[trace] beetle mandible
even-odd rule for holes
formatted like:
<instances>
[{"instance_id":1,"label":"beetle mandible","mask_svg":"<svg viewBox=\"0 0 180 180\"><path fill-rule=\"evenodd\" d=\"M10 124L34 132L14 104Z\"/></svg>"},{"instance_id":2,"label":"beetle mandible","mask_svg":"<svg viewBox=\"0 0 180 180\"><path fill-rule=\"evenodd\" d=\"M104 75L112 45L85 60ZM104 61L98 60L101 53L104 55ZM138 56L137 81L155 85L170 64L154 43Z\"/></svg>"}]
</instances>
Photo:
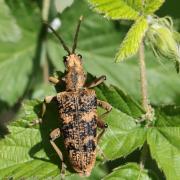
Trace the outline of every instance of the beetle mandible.
<instances>
[{"instance_id":1,"label":"beetle mandible","mask_svg":"<svg viewBox=\"0 0 180 180\"><path fill-rule=\"evenodd\" d=\"M60 41L65 51L67 51L68 55L64 57L65 73L66 71L65 77L61 78L49 77L49 81L55 85L56 85L64 81L66 86L65 91L57 93L57 96L49 96L45 97L42 108L42 112L41 117L43 118L46 108L46 104L51 102L52 100L56 100L58 105L59 118L62 122L62 127L57 128L53 130L50 134L50 142L58 155L62 162L62 167L61 172L64 173L66 165L65 165L63 156L58 146L56 145L55 140L62 135L64 139L64 144L69 156L69 160L74 170L81 175L88 176L91 174L91 171L94 166L96 158L96 151L98 142L100 138L103 134L105 130L108 126L103 120L104 115L111 111L112 108L111 105L106 102L97 99L95 91L92 88L102 83L106 78L105 76L102 76L93 81L92 83L86 84L86 74L83 69L82 62L82 56L75 53L75 51L77 44L77 40L81 22L83 17L80 17L74 38L74 41L71 52L69 49L61 38L52 27L47 25ZM98 117L97 110L98 105L107 111ZM97 128L103 129L97 135Z\"/></svg>"}]
</instances>

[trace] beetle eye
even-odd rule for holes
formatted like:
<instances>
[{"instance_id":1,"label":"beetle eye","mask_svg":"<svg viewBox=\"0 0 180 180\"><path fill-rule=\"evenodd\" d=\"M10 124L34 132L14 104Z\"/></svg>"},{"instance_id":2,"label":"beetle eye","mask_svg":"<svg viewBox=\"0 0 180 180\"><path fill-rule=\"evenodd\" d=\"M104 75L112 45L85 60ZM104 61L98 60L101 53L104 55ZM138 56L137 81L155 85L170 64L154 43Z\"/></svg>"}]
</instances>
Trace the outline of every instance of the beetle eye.
<instances>
[{"instance_id":1,"label":"beetle eye","mask_svg":"<svg viewBox=\"0 0 180 180\"><path fill-rule=\"evenodd\" d=\"M63 56L63 60L65 64L67 61L67 57L65 56Z\"/></svg>"},{"instance_id":2,"label":"beetle eye","mask_svg":"<svg viewBox=\"0 0 180 180\"><path fill-rule=\"evenodd\" d=\"M82 59L82 55L80 54L78 54L78 56L81 60Z\"/></svg>"}]
</instances>

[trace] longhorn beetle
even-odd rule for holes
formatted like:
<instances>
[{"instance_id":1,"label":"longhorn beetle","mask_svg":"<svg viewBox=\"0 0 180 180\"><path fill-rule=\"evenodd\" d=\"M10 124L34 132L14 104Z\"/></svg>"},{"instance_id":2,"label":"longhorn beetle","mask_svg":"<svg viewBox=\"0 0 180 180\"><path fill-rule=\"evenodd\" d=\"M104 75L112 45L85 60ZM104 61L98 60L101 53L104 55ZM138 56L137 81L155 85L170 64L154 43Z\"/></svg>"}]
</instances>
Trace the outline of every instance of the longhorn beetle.
<instances>
[{"instance_id":1,"label":"longhorn beetle","mask_svg":"<svg viewBox=\"0 0 180 180\"><path fill-rule=\"evenodd\" d=\"M52 100L56 100L58 105L59 118L62 123L62 127L57 128L53 130L50 134L50 142L54 149L58 155L62 162L62 168L61 170L62 174L65 173L65 165L63 156L59 148L55 143L55 140L62 135L64 139L64 144L66 149L68 153L70 162L74 170L80 175L89 176L94 165L95 164L97 144L100 138L103 134L108 125L104 123L102 119L104 115L111 111L112 108L111 105L106 102L97 99L95 91L92 88L102 83L106 78L105 76L102 76L93 81L92 83L86 84L86 75L83 69L82 62L82 56L75 53L75 51L77 44L77 40L81 22L83 17L80 17L74 37L74 41L71 52L66 45L63 40L56 32L51 26L47 25L59 40L63 47L65 51L67 51L68 55L64 57L64 62L66 75L62 78L49 77L49 81L55 85L56 85L64 81L66 86L65 91L57 93L57 96L49 96L45 97L42 107L42 112L41 117L43 118L46 108L46 104L51 102ZM97 106L103 107L106 111L103 115L98 116L97 111ZM97 136L97 128L103 129L101 131Z\"/></svg>"}]
</instances>

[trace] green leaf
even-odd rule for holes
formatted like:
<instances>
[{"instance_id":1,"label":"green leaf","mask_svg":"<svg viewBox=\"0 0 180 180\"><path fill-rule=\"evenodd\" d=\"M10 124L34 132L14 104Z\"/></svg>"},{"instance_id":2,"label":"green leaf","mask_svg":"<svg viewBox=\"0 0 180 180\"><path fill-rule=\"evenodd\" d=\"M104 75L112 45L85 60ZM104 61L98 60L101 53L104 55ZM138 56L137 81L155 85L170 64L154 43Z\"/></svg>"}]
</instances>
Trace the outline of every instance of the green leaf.
<instances>
[{"instance_id":1,"label":"green leaf","mask_svg":"<svg viewBox=\"0 0 180 180\"><path fill-rule=\"evenodd\" d=\"M129 163L123 166L121 166L113 170L113 172L108 175L107 176L102 179L104 180L151 180L151 179L148 174L148 171L144 169L141 169L138 164L134 163Z\"/></svg>"},{"instance_id":2,"label":"green leaf","mask_svg":"<svg viewBox=\"0 0 180 180\"><path fill-rule=\"evenodd\" d=\"M116 56L116 61L118 62L124 60L125 58L129 58L131 56L135 55L137 52L139 48L140 44L141 43L146 31L147 31L148 27L148 23L146 19L144 17L140 17L134 24L129 31L126 36L122 43L121 42L120 48Z\"/></svg>"},{"instance_id":3,"label":"green leaf","mask_svg":"<svg viewBox=\"0 0 180 180\"><path fill-rule=\"evenodd\" d=\"M137 19L138 15L138 12L130 6L129 5L128 3L133 4L129 2L131 1L126 2L125 0L113 0L115 1L109 0L88 0L88 2L92 5L93 9L99 13L102 13L107 17L111 19L124 19L133 20Z\"/></svg>"},{"instance_id":4,"label":"green leaf","mask_svg":"<svg viewBox=\"0 0 180 180\"><path fill-rule=\"evenodd\" d=\"M108 116L106 120L109 126L102 138L101 142L100 140L100 145L105 155L108 159L115 159L119 157L126 156L137 148L142 146L145 140L146 136L146 129L137 124L136 124L134 117L136 118L141 116L142 112L143 112L141 107L130 97L121 90L116 87L112 86L109 87L105 85L101 85L100 87L96 88L96 91L99 98L105 101L107 101L113 106L113 110L112 111Z\"/></svg>"},{"instance_id":5,"label":"green leaf","mask_svg":"<svg viewBox=\"0 0 180 180\"><path fill-rule=\"evenodd\" d=\"M143 7L142 0L138 0L134 1L135 0L125 0L126 3L134 9L138 11L139 13L141 11Z\"/></svg>"},{"instance_id":6,"label":"green leaf","mask_svg":"<svg viewBox=\"0 0 180 180\"><path fill-rule=\"evenodd\" d=\"M161 127L157 128L153 128L150 130L149 130L147 138L149 146L150 146L151 156L155 159L158 164L159 167L162 168L162 169L166 176L167 180L178 179L180 178L180 173L179 171L180 167L180 163L179 159L180 155L180 148L179 144L180 138L180 127L167 127L159 128Z\"/></svg>"},{"instance_id":7,"label":"green leaf","mask_svg":"<svg viewBox=\"0 0 180 180\"><path fill-rule=\"evenodd\" d=\"M0 34L0 41L5 42L12 42L10 43L18 41L21 37L21 30L17 24L16 21L12 15L9 8L8 7L5 3L4 0L0 0L0 17L1 21Z\"/></svg>"},{"instance_id":8,"label":"green leaf","mask_svg":"<svg viewBox=\"0 0 180 180\"><path fill-rule=\"evenodd\" d=\"M166 176L167 180L175 179L179 179L180 177L179 169L180 167L180 163L179 159L180 155L180 143L179 145L180 137L180 108L177 106L163 106L165 107L160 107L156 109L157 118L156 127L149 128L147 135L147 141L149 145L150 149L151 155L156 161L158 165L163 171Z\"/></svg>"},{"instance_id":9,"label":"green leaf","mask_svg":"<svg viewBox=\"0 0 180 180\"><path fill-rule=\"evenodd\" d=\"M1 147L0 154L0 177L1 179L8 178L12 177L16 179L31 177L33 176L34 178L41 177L47 177L51 175L52 173L57 175L59 172L57 166L47 161L43 161L39 159L43 158L41 159L46 158L46 154L42 150L38 152L38 156L39 160L34 158L30 156L30 153L31 147L35 146L38 141L39 143L40 137L41 139L40 133L38 129L31 129L19 127L12 127L14 126L8 128L10 128L11 135L8 135L5 140L1 140L0 143ZM39 146L41 145L40 143Z\"/></svg>"},{"instance_id":10,"label":"green leaf","mask_svg":"<svg viewBox=\"0 0 180 180\"><path fill-rule=\"evenodd\" d=\"M158 165L163 171L167 179L168 180L175 179L179 179L180 175L179 171L180 165L179 156L180 158L180 147L179 143L180 139L180 107L178 106L173 105L170 105L166 106L161 106L156 108L156 115L157 121L156 119L155 127L149 128L147 135L147 142L149 145L151 155L156 161Z\"/></svg>"},{"instance_id":11,"label":"green leaf","mask_svg":"<svg viewBox=\"0 0 180 180\"><path fill-rule=\"evenodd\" d=\"M37 10L34 6L34 3L31 3L31 5L26 6L23 2L17 1L17 3L15 4L8 3L11 10L15 17L17 22L21 29L22 35L21 39L15 43L5 42L1 43L0 46L0 85L1 83L0 90L0 100L7 103L9 105L13 105L23 94L29 82L33 66L33 59L35 60L34 55L35 57L36 40L39 27L39 21L37 17L38 15ZM32 10L34 8L34 11L27 16L28 8Z\"/></svg>"},{"instance_id":12,"label":"green leaf","mask_svg":"<svg viewBox=\"0 0 180 180\"><path fill-rule=\"evenodd\" d=\"M164 106L156 108L156 116L158 120L156 123L156 126L159 127L180 127L180 117L179 119L180 113L180 106L171 105L168 105Z\"/></svg>"},{"instance_id":13,"label":"green leaf","mask_svg":"<svg viewBox=\"0 0 180 180\"><path fill-rule=\"evenodd\" d=\"M134 119L130 117L116 109L113 109L106 120L106 123L107 121L109 127L106 131L106 132L103 136L101 142L100 140L100 145L105 155L108 159L115 159L119 157L126 156L137 148L142 146L145 140L146 136L146 129L143 128L136 124Z\"/></svg>"},{"instance_id":14,"label":"green leaf","mask_svg":"<svg viewBox=\"0 0 180 180\"><path fill-rule=\"evenodd\" d=\"M147 14L152 14L160 8L165 1L166 0L145 0L145 5L144 12Z\"/></svg>"},{"instance_id":15,"label":"green leaf","mask_svg":"<svg viewBox=\"0 0 180 180\"><path fill-rule=\"evenodd\" d=\"M135 118L139 118L143 112L144 112L142 108L136 101L121 90L118 88L114 86L111 86L109 87L105 85L101 85L101 89L97 88L96 89L96 90L100 90L96 92L98 92L97 95L100 96L100 99L107 101L111 104L117 109L118 109L124 113ZM103 98L101 98L102 95ZM101 92L100 94L99 91Z\"/></svg>"}]
</instances>

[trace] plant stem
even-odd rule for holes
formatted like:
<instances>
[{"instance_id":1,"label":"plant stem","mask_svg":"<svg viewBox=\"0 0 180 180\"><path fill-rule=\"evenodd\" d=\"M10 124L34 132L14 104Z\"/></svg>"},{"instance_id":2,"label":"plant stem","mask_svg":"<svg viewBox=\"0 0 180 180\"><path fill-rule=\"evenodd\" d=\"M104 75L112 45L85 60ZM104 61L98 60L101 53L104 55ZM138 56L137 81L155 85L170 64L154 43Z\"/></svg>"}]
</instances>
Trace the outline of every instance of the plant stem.
<instances>
[{"instance_id":1,"label":"plant stem","mask_svg":"<svg viewBox=\"0 0 180 180\"><path fill-rule=\"evenodd\" d=\"M147 120L147 124L146 127L149 127L154 117L154 113L153 109L149 103L148 96L147 85L146 68L145 61L144 44L143 39L140 45L139 52L139 57L140 75L141 89L142 105L145 111L144 119ZM148 151L148 145L146 141L143 145L140 158L140 168L143 169L145 165L146 158Z\"/></svg>"},{"instance_id":2,"label":"plant stem","mask_svg":"<svg viewBox=\"0 0 180 180\"><path fill-rule=\"evenodd\" d=\"M145 111L145 115L144 115L143 119L148 120L147 127L150 125L154 118L154 111L150 104L148 99L147 82L146 72L145 57L144 48L144 44L143 39L140 45L139 52L139 59L140 75L141 89L142 105Z\"/></svg>"},{"instance_id":3,"label":"plant stem","mask_svg":"<svg viewBox=\"0 0 180 180\"><path fill-rule=\"evenodd\" d=\"M140 73L141 89L142 101L142 105L146 112L148 112L149 106L148 99L147 86L146 71L145 59L144 50L144 45L143 40L140 45L139 52L139 59Z\"/></svg>"},{"instance_id":4,"label":"plant stem","mask_svg":"<svg viewBox=\"0 0 180 180\"><path fill-rule=\"evenodd\" d=\"M46 43L47 45L46 40L46 36L45 34L42 44L43 42L43 50L42 50L43 52L41 58L44 58L42 59L43 65L42 64L43 73L43 79L44 83L48 83L49 69L48 61L47 60L47 54ZM50 0L43 0L42 11L42 17L43 21L47 22L48 20L49 15L50 3L51 3ZM47 27L45 33L47 34Z\"/></svg>"},{"instance_id":5,"label":"plant stem","mask_svg":"<svg viewBox=\"0 0 180 180\"><path fill-rule=\"evenodd\" d=\"M142 101L142 105L145 111L145 114L144 119L148 121L147 123L147 127L148 127L152 120L154 115L153 112L153 110L149 103L148 96L147 85L146 68L145 61L144 44L143 39L140 45L139 52L139 59L140 73L141 91ZM146 141L143 145L140 158L140 168L142 168L143 169L145 165L145 162L148 151L148 146Z\"/></svg>"},{"instance_id":6,"label":"plant stem","mask_svg":"<svg viewBox=\"0 0 180 180\"><path fill-rule=\"evenodd\" d=\"M48 20L50 5L50 0L43 0L42 11L42 17L43 21L47 22Z\"/></svg>"}]
</instances>

